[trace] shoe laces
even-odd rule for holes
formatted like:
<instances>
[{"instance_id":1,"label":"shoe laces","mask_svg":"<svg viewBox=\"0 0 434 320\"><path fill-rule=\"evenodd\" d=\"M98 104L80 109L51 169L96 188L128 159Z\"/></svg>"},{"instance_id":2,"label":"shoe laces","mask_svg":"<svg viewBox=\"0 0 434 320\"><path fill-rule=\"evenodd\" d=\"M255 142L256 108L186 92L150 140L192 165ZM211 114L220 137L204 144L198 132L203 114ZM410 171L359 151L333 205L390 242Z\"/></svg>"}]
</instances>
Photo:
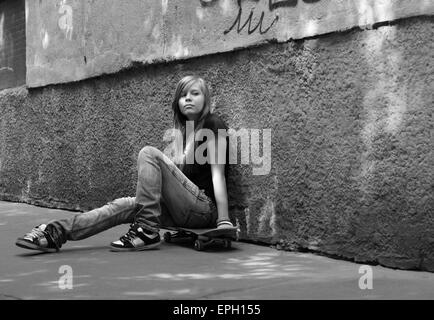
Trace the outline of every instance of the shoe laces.
<instances>
[{"instance_id":1,"label":"shoe laces","mask_svg":"<svg viewBox=\"0 0 434 320\"><path fill-rule=\"evenodd\" d=\"M134 225L131 225L130 228L127 233L120 238L120 240L126 240L130 241L136 237L137 235L136 229Z\"/></svg>"},{"instance_id":2,"label":"shoe laces","mask_svg":"<svg viewBox=\"0 0 434 320\"><path fill-rule=\"evenodd\" d=\"M26 235L28 237L37 238L41 238L46 236L46 235L45 231L39 228L40 227L36 227L32 229L31 232Z\"/></svg>"}]
</instances>

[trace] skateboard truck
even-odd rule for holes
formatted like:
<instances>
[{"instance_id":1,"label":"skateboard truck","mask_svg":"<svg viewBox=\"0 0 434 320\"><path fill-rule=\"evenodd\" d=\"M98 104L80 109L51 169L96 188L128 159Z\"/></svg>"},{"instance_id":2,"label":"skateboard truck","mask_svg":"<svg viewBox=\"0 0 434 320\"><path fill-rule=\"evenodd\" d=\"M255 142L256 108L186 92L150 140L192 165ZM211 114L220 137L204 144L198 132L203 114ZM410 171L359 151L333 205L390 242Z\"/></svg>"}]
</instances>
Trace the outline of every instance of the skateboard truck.
<instances>
[{"instance_id":1,"label":"skateboard truck","mask_svg":"<svg viewBox=\"0 0 434 320\"><path fill-rule=\"evenodd\" d=\"M203 251L208 247L217 244L222 246L226 249L231 248L232 240L237 238L236 236L239 230L236 226L232 228L216 229L200 229L178 228L169 229L175 231L175 233L165 232L163 236L165 242L170 243L175 239L185 239L193 241L193 248L198 251Z\"/></svg>"}]
</instances>

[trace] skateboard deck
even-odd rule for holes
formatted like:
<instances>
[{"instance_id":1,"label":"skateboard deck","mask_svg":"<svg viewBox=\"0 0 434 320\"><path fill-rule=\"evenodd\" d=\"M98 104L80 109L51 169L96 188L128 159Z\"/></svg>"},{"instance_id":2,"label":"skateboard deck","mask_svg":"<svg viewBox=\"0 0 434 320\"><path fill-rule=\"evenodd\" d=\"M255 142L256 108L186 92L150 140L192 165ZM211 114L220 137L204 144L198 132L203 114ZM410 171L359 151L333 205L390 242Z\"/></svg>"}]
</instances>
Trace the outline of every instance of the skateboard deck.
<instances>
[{"instance_id":1,"label":"skateboard deck","mask_svg":"<svg viewBox=\"0 0 434 320\"><path fill-rule=\"evenodd\" d=\"M174 233L168 232L164 233L164 240L169 243L176 239L187 239L193 241L195 250L200 251L204 250L207 247L214 244L219 244L228 249L231 247L231 241L236 240L239 230L237 227L231 227L216 229L218 228L205 228L197 229L178 227L171 227L166 229L170 230L175 231Z\"/></svg>"}]
</instances>

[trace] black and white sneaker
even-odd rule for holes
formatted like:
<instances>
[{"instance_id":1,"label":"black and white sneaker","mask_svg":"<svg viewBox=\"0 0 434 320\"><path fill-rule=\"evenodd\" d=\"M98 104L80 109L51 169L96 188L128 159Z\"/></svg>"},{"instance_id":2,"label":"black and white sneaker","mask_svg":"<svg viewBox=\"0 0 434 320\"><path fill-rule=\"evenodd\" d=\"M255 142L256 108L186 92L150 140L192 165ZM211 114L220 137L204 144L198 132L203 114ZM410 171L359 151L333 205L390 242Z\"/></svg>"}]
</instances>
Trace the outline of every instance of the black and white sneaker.
<instances>
[{"instance_id":1,"label":"black and white sneaker","mask_svg":"<svg viewBox=\"0 0 434 320\"><path fill-rule=\"evenodd\" d=\"M37 250L45 252L56 252L60 250L56 245L49 233L45 231L47 225L42 224L35 227L28 233L21 237L16 240L16 245L26 249Z\"/></svg>"},{"instance_id":2,"label":"black and white sneaker","mask_svg":"<svg viewBox=\"0 0 434 320\"><path fill-rule=\"evenodd\" d=\"M160 236L158 232L152 232L145 229L136 224L131 224L129 231L118 240L111 243L111 251L138 251L156 248L161 242Z\"/></svg>"}]
</instances>

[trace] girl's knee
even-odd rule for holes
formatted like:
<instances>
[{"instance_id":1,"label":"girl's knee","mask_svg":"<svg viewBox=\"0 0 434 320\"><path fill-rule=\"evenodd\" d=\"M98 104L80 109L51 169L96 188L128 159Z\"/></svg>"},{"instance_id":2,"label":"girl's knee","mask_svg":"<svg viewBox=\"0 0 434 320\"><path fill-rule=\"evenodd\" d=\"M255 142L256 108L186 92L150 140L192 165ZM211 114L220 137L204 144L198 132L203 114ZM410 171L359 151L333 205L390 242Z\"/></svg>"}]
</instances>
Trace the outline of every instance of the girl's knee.
<instances>
[{"instance_id":1,"label":"girl's knee","mask_svg":"<svg viewBox=\"0 0 434 320\"><path fill-rule=\"evenodd\" d=\"M136 204L135 201L135 197L124 197L113 200L107 204L118 208L128 209L132 209L134 208Z\"/></svg>"},{"instance_id":2,"label":"girl's knee","mask_svg":"<svg viewBox=\"0 0 434 320\"><path fill-rule=\"evenodd\" d=\"M160 155L158 154L162 153L156 148L152 146L144 146L139 153L139 159L141 156L156 157Z\"/></svg>"}]
</instances>

